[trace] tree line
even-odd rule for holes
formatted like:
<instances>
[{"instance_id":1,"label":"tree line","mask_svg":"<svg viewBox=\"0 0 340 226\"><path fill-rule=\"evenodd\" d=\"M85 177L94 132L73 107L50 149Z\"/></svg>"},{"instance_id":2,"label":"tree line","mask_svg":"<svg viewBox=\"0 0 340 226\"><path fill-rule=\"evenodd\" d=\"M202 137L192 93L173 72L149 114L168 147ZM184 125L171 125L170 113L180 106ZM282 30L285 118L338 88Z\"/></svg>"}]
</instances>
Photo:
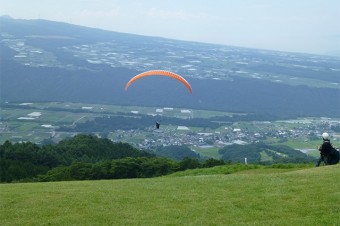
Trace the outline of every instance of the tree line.
<instances>
[{"instance_id":1,"label":"tree line","mask_svg":"<svg viewBox=\"0 0 340 226\"><path fill-rule=\"evenodd\" d=\"M249 145L232 145L222 148L219 152L221 159L201 159L200 155L190 150L190 148L183 146L177 146L161 147L154 151L139 150L126 143L115 143L106 138L102 138L89 134L80 134L73 137L61 141L57 144L48 144L40 146L31 142L14 143L7 141L0 145L0 183L20 182L49 181L87 180L110 179L137 178L145 178L161 176L188 169L205 168L227 164L244 162L244 158L248 158L248 163L259 164L292 163L309 163L315 161L315 159L291 148L286 146L272 146L261 143ZM271 161L263 161L262 156L271 157Z\"/></svg>"},{"instance_id":2,"label":"tree line","mask_svg":"<svg viewBox=\"0 0 340 226\"><path fill-rule=\"evenodd\" d=\"M7 141L0 145L0 182L35 181L85 180L106 179L141 178L160 176L183 170L204 167L211 167L217 165L225 164L223 160L217 160L213 159L202 161L197 158L191 158L187 157L179 161L163 157L157 157L154 152L139 150L126 143L115 143L108 139L104 138L99 138L93 135L80 134L74 137L62 141L57 144L49 144L41 146L30 142L18 143L12 143Z\"/></svg>"}]
</instances>

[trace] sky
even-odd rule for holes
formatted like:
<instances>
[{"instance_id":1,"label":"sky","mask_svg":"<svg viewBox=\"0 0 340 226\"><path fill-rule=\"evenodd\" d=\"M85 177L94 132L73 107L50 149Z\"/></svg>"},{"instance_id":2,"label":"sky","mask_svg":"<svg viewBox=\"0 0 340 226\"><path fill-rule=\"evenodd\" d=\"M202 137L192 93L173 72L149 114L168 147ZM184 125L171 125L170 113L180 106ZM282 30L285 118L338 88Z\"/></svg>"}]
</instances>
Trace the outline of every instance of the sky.
<instances>
[{"instance_id":1,"label":"sky","mask_svg":"<svg viewBox=\"0 0 340 226\"><path fill-rule=\"evenodd\" d=\"M320 54L340 54L340 0L334 0L28 0L0 0L0 15L7 15L17 19L44 19L64 22L91 27L120 32L175 39L263 49Z\"/></svg>"}]
</instances>

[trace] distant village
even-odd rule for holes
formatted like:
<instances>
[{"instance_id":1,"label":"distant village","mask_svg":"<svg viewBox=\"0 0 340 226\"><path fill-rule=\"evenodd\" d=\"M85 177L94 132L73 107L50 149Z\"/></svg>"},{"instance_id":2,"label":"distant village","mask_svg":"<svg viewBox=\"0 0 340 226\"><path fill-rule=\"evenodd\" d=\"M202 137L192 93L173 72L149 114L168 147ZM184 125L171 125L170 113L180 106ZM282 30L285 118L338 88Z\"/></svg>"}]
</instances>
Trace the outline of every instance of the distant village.
<instances>
[{"instance_id":1,"label":"distant village","mask_svg":"<svg viewBox=\"0 0 340 226\"><path fill-rule=\"evenodd\" d=\"M307 118L305 119L270 122L268 121L258 121L242 123L238 122L225 126L221 125L218 129L191 128L179 125L161 125L159 129L151 126L144 130L132 130L126 131L120 130L112 132L114 141L118 142L124 140L133 144L139 148L144 149L152 149L159 146L182 145L204 148L217 147L221 148L227 145L237 144L242 145L260 142L270 138L275 139L279 142L284 142L290 140L303 140L305 143L313 140L321 140L321 134L326 131L332 135L332 140L334 144L340 144L340 134L331 129L340 126L340 121L327 118L315 118L311 119ZM185 110L188 118L193 114L190 110ZM306 152L310 150L300 150ZM137 139L139 142L135 142Z\"/></svg>"},{"instance_id":2,"label":"distant village","mask_svg":"<svg viewBox=\"0 0 340 226\"><path fill-rule=\"evenodd\" d=\"M267 121L237 122L232 123L218 122L218 128L214 129L211 128L189 127L181 125L170 125L165 122L161 121L159 129L152 123L149 127L127 130L116 130L106 134L104 136L115 142L127 142L141 149L153 149L160 146L181 145L202 148L221 148L228 145L237 144L242 145L255 143L272 139L276 143L291 141L308 142L317 141L321 141L321 133L326 132L331 134L332 143L339 148L340 144L340 133L332 128L340 128L340 120L323 117L319 118L306 118L273 122ZM189 119L195 117L195 110L186 109L158 108L153 112L145 113L159 118L164 114L171 114L175 117L179 117L185 119ZM66 137L74 136L77 133L68 133L55 130L56 126L48 123L41 123L39 128L35 131L46 131L42 134L50 134L50 138L56 142ZM39 111L32 111L25 115L18 115L16 120L22 122L39 122L41 117L45 117L43 113ZM31 136L39 136L33 130L24 136L19 136L10 138L17 141L26 141ZM10 128L6 123L0 122L0 131L3 136L11 134ZM81 106L80 109L91 112L97 111L91 106ZM69 124L74 125L84 119L85 115L79 117ZM135 114L140 114L141 112L137 110L131 110L130 113ZM33 103L23 103L18 106L29 106ZM103 136L102 132L96 132L98 136ZM300 151L306 152L310 150L305 149Z\"/></svg>"}]
</instances>

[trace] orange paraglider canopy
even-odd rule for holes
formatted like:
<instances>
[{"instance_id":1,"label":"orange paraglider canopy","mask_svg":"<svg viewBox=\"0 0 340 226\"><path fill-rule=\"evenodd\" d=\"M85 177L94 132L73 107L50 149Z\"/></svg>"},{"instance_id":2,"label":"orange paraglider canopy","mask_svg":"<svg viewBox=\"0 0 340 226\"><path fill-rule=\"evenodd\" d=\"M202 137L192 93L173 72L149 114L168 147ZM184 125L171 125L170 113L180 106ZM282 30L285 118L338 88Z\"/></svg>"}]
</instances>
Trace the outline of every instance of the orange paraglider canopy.
<instances>
[{"instance_id":1,"label":"orange paraglider canopy","mask_svg":"<svg viewBox=\"0 0 340 226\"><path fill-rule=\"evenodd\" d=\"M184 78L177 74L169 71L161 70L150 70L152 71L147 71L139 74L135 76L131 79L127 83L125 87L125 90L127 90L130 85L137 80L147 76L151 76L158 75L167 76L175 79L181 82L187 87L190 92L191 93L192 93L192 89L190 85Z\"/></svg>"}]
</instances>

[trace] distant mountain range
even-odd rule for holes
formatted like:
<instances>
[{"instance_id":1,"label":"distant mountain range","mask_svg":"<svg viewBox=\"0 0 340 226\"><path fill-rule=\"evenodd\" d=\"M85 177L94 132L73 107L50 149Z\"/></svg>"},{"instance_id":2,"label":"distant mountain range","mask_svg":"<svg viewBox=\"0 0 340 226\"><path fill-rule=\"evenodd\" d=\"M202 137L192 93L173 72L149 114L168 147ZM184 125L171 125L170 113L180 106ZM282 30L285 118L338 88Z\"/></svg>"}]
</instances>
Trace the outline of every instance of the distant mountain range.
<instances>
[{"instance_id":1,"label":"distant mountain range","mask_svg":"<svg viewBox=\"0 0 340 226\"><path fill-rule=\"evenodd\" d=\"M0 62L1 66L0 102L29 102L66 101L87 103L173 107L253 113L282 116L317 116L340 117L340 58L335 57L252 49L183 41L121 33L44 20L19 20L0 16ZM189 93L182 84L175 80L163 77L151 77L139 80L125 92L124 87L127 81L140 72L153 69L168 70L175 72L186 78L193 88L193 94Z\"/></svg>"}]
</instances>

